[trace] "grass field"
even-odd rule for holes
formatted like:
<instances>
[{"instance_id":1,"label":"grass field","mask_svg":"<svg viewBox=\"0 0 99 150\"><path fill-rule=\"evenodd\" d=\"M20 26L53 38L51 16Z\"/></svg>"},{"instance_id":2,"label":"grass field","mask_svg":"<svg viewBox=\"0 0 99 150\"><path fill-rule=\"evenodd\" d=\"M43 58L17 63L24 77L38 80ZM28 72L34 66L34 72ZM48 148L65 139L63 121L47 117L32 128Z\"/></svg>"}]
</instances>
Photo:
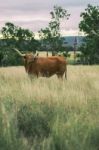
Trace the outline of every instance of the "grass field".
<instances>
[{"instance_id":1,"label":"grass field","mask_svg":"<svg viewBox=\"0 0 99 150\"><path fill-rule=\"evenodd\" d=\"M43 78L41 77L37 79L35 78L31 81L25 71L24 67L14 67L0 68L0 150L99 150L99 66L72 66L68 65L67 80L58 80L56 76L49 78Z\"/></svg>"}]
</instances>

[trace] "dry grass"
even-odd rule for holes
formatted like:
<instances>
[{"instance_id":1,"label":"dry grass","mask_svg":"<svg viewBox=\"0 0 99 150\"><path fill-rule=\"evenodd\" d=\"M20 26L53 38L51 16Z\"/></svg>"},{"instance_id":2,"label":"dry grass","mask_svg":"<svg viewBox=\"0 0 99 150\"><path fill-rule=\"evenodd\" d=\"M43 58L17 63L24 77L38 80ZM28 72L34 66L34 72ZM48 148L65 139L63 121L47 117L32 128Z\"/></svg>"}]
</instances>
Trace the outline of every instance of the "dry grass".
<instances>
[{"instance_id":1,"label":"dry grass","mask_svg":"<svg viewBox=\"0 0 99 150\"><path fill-rule=\"evenodd\" d=\"M19 107L20 103L26 104L30 104L35 101L36 102L40 104L46 104L50 107L58 108L59 110L58 114L62 115L65 111L69 113L69 111L72 112L72 116L68 119L67 124L66 122L62 124L61 125L62 128L67 129L73 129L72 126L72 121L77 122L81 118L83 123L83 119L87 120L89 122L88 127L90 123L93 127L98 126L99 122L99 66L68 66L68 79L63 81L59 80L56 76L54 76L50 78L43 78L41 77L37 79L35 78L31 81L25 71L24 67L14 67L0 68L0 100L2 104L10 100L10 101L15 102L16 106ZM56 124L53 125L53 130L57 131L56 130L58 127L57 118L56 120ZM82 112L84 113L85 111L85 118L82 117ZM68 146L68 150L72 150L71 146ZM64 137L59 133L60 137ZM72 134L74 134L74 131L72 131ZM94 150L98 150L96 149L91 149ZM75 124L73 124L74 128ZM60 130L64 132L66 131ZM62 110L60 109L63 108ZM76 147L75 150L77 149Z\"/></svg>"},{"instance_id":2,"label":"dry grass","mask_svg":"<svg viewBox=\"0 0 99 150\"><path fill-rule=\"evenodd\" d=\"M35 99L38 101L45 101L49 102L49 100L54 102L61 103L63 102L64 103L67 105L74 103L75 104L76 102L82 105L87 103L87 100L91 99L94 96L98 98L99 98L99 75L98 77L99 71L99 67L97 66L68 66L68 79L66 80L64 79L63 81L59 80L58 80L56 76L54 76L50 78L43 78L41 77L37 79L33 79L33 81L31 82L28 76L25 72L25 71L24 67L14 67L0 68L0 96L3 97L10 96L15 98L16 99L21 97L22 102L23 101L31 99Z\"/></svg>"}]
</instances>

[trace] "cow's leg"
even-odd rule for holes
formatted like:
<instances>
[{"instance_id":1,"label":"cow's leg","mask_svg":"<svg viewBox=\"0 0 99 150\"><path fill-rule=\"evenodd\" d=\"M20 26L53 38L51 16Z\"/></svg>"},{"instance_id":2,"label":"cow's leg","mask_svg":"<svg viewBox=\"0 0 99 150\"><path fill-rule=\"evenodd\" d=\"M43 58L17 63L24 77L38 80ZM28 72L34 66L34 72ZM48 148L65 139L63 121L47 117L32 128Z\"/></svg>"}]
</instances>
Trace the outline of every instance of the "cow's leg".
<instances>
[{"instance_id":1,"label":"cow's leg","mask_svg":"<svg viewBox=\"0 0 99 150\"><path fill-rule=\"evenodd\" d=\"M34 77L32 74L28 74L30 80L33 81Z\"/></svg>"},{"instance_id":2,"label":"cow's leg","mask_svg":"<svg viewBox=\"0 0 99 150\"><path fill-rule=\"evenodd\" d=\"M28 74L31 81L32 81L40 76L37 74Z\"/></svg>"},{"instance_id":3,"label":"cow's leg","mask_svg":"<svg viewBox=\"0 0 99 150\"><path fill-rule=\"evenodd\" d=\"M63 74L57 74L58 79L64 80L63 79Z\"/></svg>"}]
</instances>

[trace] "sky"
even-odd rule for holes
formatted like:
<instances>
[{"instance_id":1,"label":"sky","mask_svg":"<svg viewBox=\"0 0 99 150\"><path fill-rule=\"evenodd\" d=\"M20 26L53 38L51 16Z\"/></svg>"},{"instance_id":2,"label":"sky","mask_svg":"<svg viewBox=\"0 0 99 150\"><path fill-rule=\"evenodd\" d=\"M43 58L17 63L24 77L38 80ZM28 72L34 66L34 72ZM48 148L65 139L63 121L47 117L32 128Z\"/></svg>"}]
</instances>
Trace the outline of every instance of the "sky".
<instances>
[{"instance_id":1,"label":"sky","mask_svg":"<svg viewBox=\"0 0 99 150\"><path fill-rule=\"evenodd\" d=\"M42 27L43 29L49 25L47 24L51 21L51 17L50 12L53 11L53 6L55 5L60 6L65 9L66 9L69 14L71 14L69 20L63 20L62 24L61 25L61 33L63 36L74 35L79 35L83 34L79 32L78 25L81 20L80 13L85 11L85 7L86 9L88 4L97 5L95 6L99 5L99 0L0 0L0 29L3 27L6 22L11 22L18 26L20 26L23 28L27 28L34 32L37 37L37 33Z\"/></svg>"}]
</instances>

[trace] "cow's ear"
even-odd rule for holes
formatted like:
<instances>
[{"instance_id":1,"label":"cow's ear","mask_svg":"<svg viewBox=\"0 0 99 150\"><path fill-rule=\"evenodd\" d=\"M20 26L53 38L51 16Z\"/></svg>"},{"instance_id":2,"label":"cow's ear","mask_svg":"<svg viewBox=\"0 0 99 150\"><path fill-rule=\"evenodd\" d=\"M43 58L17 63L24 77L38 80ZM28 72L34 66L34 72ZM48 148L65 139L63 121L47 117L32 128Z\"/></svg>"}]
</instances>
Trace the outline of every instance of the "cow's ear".
<instances>
[{"instance_id":1,"label":"cow's ear","mask_svg":"<svg viewBox=\"0 0 99 150\"><path fill-rule=\"evenodd\" d=\"M22 57L25 59L26 59L26 56Z\"/></svg>"}]
</instances>

